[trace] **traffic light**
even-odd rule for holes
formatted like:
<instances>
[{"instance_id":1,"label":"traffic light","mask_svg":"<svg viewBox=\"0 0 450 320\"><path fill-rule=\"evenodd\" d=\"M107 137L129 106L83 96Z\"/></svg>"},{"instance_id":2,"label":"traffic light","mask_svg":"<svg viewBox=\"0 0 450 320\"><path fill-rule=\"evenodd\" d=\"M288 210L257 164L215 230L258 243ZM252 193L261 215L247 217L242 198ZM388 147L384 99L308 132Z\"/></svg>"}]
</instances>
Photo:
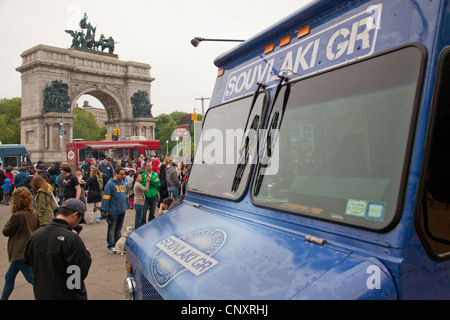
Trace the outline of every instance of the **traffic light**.
<instances>
[{"instance_id":1,"label":"traffic light","mask_svg":"<svg viewBox=\"0 0 450 320\"><path fill-rule=\"evenodd\" d=\"M114 129L113 130L113 135L118 136L120 136L120 129L118 128Z\"/></svg>"},{"instance_id":2,"label":"traffic light","mask_svg":"<svg viewBox=\"0 0 450 320\"><path fill-rule=\"evenodd\" d=\"M195 113L191 113L191 121L196 122L197 120L197 113L193 112Z\"/></svg>"},{"instance_id":3,"label":"traffic light","mask_svg":"<svg viewBox=\"0 0 450 320\"><path fill-rule=\"evenodd\" d=\"M105 140L109 140L109 134L105 134Z\"/></svg>"}]
</instances>

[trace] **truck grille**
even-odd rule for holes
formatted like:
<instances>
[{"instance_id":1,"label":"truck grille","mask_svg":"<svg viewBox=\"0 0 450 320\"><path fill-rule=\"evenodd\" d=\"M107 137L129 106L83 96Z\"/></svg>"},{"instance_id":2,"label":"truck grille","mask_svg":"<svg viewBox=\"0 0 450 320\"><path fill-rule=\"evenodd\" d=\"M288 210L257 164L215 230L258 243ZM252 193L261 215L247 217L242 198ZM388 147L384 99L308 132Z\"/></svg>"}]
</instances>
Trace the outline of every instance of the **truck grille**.
<instances>
[{"instance_id":1,"label":"truck grille","mask_svg":"<svg viewBox=\"0 0 450 320\"><path fill-rule=\"evenodd\" d=\"M164 300L164 299L157 291L142 273L140 275L141 279L142 289L142 296L144 300Z\"/></svg>"}]
</instances>

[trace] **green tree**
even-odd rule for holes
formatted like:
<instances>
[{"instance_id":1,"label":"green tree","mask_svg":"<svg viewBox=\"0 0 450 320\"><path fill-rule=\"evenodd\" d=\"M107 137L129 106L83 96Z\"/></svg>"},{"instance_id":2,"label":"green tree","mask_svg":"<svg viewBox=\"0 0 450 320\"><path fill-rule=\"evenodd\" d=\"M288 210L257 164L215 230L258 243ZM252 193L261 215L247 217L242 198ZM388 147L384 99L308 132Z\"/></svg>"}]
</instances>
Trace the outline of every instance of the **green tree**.
<instances>
[{"instance_id":1,"label":"green tree","mask_svg":"<svg viewBox=\"0 0 450 320\"><path fill-rule=\"evenodd\" d=\"M89 112L87 112L82 108L78 107L74 107L73 112L74 116L76 116L73 123L73 139L82 139L86 141L99 141L104 140L104 136L106 133L106 127L99 127L96 122L94 115Z\"/></svg>"},{"instance_id":2,"label":"green tree","mask_svg":"<svg viewBox=\"0 0 450 320\"><path fill-rule=\"evenodd\" d=\"M176 141L171 141L171 137L172 133L177 125L177 124L171 116L166 114L161 114L154 118L158 120L155 130L155 138L160 141L161 146L165 154L167 148L166 141L169 141L168 147L169 153L176 144Z\"/></svg>"},{"instance_id":3,"label":"green tree","mask_svg":"<svg viewBox=\"0 0 450 320\"><path fill-rule=\"evenodd\" d=\"M0 99L0 141L4 144L20 144L20 124L18 120L21 115L21 98L17 98L7 99Z\"/></svg>"},{"instance_id":4,"label":"green tree","mask_svg":"<svg viewBox=\"0 0 450 320\"><path fill-rule=\"evenodd\" d=\"M193 137L194 137L194 128L193 124L190 120L190 117L188 113L179 111L176 111L169 114L161 114L154 118L158 120L155 130L155 135L156 139L160 141L161 146L165 154L167 148L166 141L169 141L168 146L169 154L176 145L177 141L172 141L173 134L175 130L176 126L188 124L192 143L191 150L192 155L194 151ZM198 115L198 120L201 120L201 115Z\"/></svg>"},{"instance_id":5,"label":"green tree","mask_svg":"<svg viewBox=\"0 0 450 320\"><path fill-rule=\"evenodd\" d=\"M178 124L176 125L182 124L182 123L184 119L182 118L186 117L187 113L186 112L176 111L175 111L170 114L170 115L173 120Z\"/></svg>"}]
</instances>

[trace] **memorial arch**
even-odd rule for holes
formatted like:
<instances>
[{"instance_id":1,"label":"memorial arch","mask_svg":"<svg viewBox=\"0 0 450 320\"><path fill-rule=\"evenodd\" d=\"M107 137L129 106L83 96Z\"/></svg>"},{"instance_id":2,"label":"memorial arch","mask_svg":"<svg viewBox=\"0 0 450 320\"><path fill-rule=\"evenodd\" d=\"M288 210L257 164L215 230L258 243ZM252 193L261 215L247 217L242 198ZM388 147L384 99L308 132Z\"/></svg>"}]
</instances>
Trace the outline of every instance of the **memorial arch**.
<instances>
[{"instance_id":1,"label":"memorial arch","mask_svg":"<svg viewBox=\"0 0 450 320\"><path fill-rule=\"evenodd\" d=\"M102 103L107 113L108 119L106 123L107 133L111 133L114 128L119 128L121 133L119 140L123 140L131 136L143 136L149 140L155 139L155 125L156 121L151 114L150 94L151 82L155 80L150 75L150 65L136 62L119 60L117 55L80 49L66 49L42 45L38 45L25 51L21 55L23 64L15 70L21 72L22 86L22 105L20 122L21 132L21 143L25 145L33 161L41 160L45 162L58 161L65 161L65 145L73 140L73 123L74 117L72 111L80 97L87 94L95 97Z\"/></svg>"}]
</instances>

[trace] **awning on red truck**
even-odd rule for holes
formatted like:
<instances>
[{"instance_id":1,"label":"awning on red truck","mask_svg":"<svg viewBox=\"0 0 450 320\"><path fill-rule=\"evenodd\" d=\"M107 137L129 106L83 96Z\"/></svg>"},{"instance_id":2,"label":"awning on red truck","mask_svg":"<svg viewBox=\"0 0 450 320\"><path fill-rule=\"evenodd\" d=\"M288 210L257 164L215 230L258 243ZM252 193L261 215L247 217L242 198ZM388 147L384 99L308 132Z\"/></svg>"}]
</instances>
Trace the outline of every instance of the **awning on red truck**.
<instances>
[{"instance_id":1,"label":"awning on red truck","mask_svg":"<svg viewBox=\"0 0 450 320\"><path fill-rule=\"evenodd\" d=\"M86 145L86 148L95 149L115 149L126 148L141 147L145 147L145 145L138 143L129 143L119 144L121 145L115 144L106 143L104 144L98 144Z\"/></svg>"}]
</instances>

